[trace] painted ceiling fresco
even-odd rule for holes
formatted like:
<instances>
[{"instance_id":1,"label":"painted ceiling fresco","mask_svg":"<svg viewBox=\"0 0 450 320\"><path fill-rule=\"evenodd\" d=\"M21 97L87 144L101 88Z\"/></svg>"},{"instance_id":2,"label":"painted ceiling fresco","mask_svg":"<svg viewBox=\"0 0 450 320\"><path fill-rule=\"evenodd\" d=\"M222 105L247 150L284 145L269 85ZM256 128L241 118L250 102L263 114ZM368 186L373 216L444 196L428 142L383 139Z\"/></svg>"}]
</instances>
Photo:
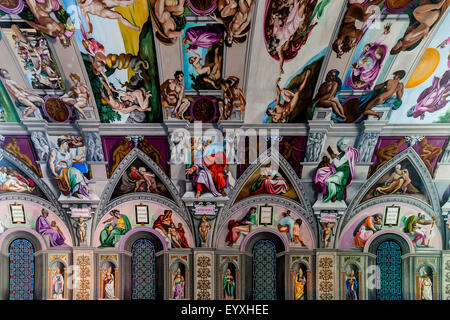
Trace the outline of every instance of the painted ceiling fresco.
<instances>
[{"instance_id":1,"label":"painted ceiling fresco","mask_svg":"<svg viewBox=\"0 0 450 320\"><path fill-rule=\"evenodd\" d=\"M450 89L450 0L0 0L0 252L0 264L13 268L26 252L39 252L38 260L26 259L30 274L0 273L0 299L281 299L303 300L370 299L450 299L450 107L448 100ZM383 288L368 288L369 264L376 260ZM76 279L87 286L63 287L73 264L84 271Z\"/></svg>"},{"instance_id":2,"label":"painted ceiling fresco","mask_svg":"<svg viewBox=\"0 0 450 320\"><path fill-rule=\"evenodd\" d=\"M2 121L17 121L21 118L43 118L49 122L72 122L78 119L96 119L106 123L160 123L167 119L210 122L222 120L243 120L247 123L303 123L313 118L315 108L331 108L334 122L358 122L370 116L380 117L385 109L390 123L423 123L448 122L448 33L450 18L446 15L448 2L431 0L393 1L386 0L336 1L176 1L172 2L139 0L102 2L98 1L14 0L0 4L1 49L2 55Z\"/></svg>"}]
</instances>

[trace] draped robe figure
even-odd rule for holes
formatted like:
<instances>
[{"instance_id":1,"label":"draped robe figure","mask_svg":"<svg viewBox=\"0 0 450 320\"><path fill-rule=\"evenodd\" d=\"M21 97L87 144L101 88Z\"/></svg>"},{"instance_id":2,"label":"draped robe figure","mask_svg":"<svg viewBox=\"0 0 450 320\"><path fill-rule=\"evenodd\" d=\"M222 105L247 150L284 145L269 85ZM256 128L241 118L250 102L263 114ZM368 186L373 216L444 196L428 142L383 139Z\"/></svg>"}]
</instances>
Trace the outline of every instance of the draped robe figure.
<instances>
[{"instance_id":1,"label":"draped robe figure","mask_svg":"<svg viewBox=\"0 0 450 320\"><path fill-rule=\"evenodd\" d=\"M218 25L213 25L209 24L204 26L199 26L188 28L185 33L185 37L183 40L184 43L189 45L189 48L193 50L197 49L198 47L207 49L212 46L218 43L222 39L223 33L223 29Z\"/></svg>"},{"instance_id":2,"label":"draped robe figure","mask_svg":"<svg viewBox=\"0 0 450 320\"><path fill-rule=\"evenodd\" d=\"M433 285L431 280L426 273L425 271L424 274L421 278L420 285L420 300L433 300L432 295L432 285Z\"/></svg>"},{"instance_id":3,"label":"draped robe figure","mask_svg":"<svg viewBox=\"0 0 450 320\"><path fill-rule=\"evenodd\" d=\"M306 278L301 269L299 269L299 271L294 280L294 292L295 300L305 300L305 294Z\"/></svg>"},{"instance_id":4,"label":"draped robe figure","mask_svg":"<svg viewBox=\"0 0 450 320\"><path fill-rule=\"evenodd\" d=\"M358 282L357 278L354 276L354 272L352 269L350 276L347 277L346 281L347 295L347 299L352 300L357 300L357 296Z\"/></svg>"},{"instance_id":5,"label":"draped robe figure","mask_svg":"<svg viewBox=\"0 0 450 320\"><path fill-rule=\"evenodd\" d=\"M47 221L48 212L46 216L44 214L46 213L42 212L42 215L37 218L35 226L37 232L42 235L47 235L49 236L50 246L52 247L67 246L65 243L65 238L63 234L58 230L52 228L51 224Z\"/></svg>"},{"instance_id":6,"label":"draped robe figure","mask_svg":"<svg viewBox=\"0 0 450 320\"><path fill-rule=\"evenodd\" d=\"M113 216L111 223L107 224L100 234L100 240L101 244L100 248L107 247L114 247L116 243L120 240L120 236L124 235L126 233L131 229L131 225L127 216L124 215L117 212L112 214Z\"/></svg>"},{"instance_id":7,"label":"draped robe figure","mask_svg":"<svg viewBox=\"0 0 450 320\"><path fill-rule=\"evenodd\" d=\"M223 151L223 145L219 143L212 143L207 146L201 157L195 157L193 165L187 170L192 170L193 176L192 182L194 189L197 193L197 194L209 191L216 197L222 196L226 196L223 189L228 186L228 176L224 168L227 166L226 157Z\"/></svg>"},{"instance_id":8,"label":"draped robe figure","mask_svg":"<svg viewBox=\"0 0 450 320\"><path fill-rule=\"evenodd\" d=\"M115 282L114 275L113 275L111 267L108 267L108 269L104 276L103 281L104 288L103 297L105 299L114 299L115 297Z\"/></svg>"},{"instance_id":9,"label":"draped robe figure","mask_svg":"<svg viewBox=\"0 0 450 320\"><path fill-rule=\"evenodd\" d=\"M173 290L174 289L173 299L184 299L185 297L184 289L185 285L184 277L181 275L181 271L182 270L178 269L173 281L174 286Z\"/></svg>"},{"instance_id":10,"label":"draped robe figure","mask_svg":"<svg viewBox=\"0 0 450 320\"><path fill-rule=\"evenodd\" d=\"M386 45L382 44L387 35L386 33L383 33L375 43L369 43L359 57L355 65L346 81L346 85L358 90L367 90L371 89L381 70L382 64L386 56L388 49Z\"/></svg>"},{"instance_id":11,"label":"draped robe figure","mask_svg":"<svg viewBox=\"0 0 450 320\"><path fill-rule=\"evenodd\" d=\"M55 271L55 274L52 279L52 291L53 299L63 299L64 289L64 278L58 269L58 272Z\"/></svg>"},{"instance_id":12,"label":"draped robe figure","mask_svg":"<svg viewBox=\"0 0 450 320\"><path fill-rule=\"evenodd\" d=\"M276 171L271 168L261 168L261 174L254 182L251 187L250 194L254 195L266 193L264 194L281 194L286 193L288 187L286 181L280 173Z\"/></svg>"},{"instance_id":13,"label":"draped robe figure","mask_svg":"<svg viewBox=\"0 0 450 320\"><path fill-rule=\"evenodd\" d=\"M234 300L236 285L230 269L227 269L225 276L224 274L223 283L223 295L225 300Z\"/></svg>"},{"instance_id":14,"label":"draped robe figure","mask_svg":"<svg viewBox=\"0 0 450 320\"><path fill-rule=\"evenodd\" d=\"M355 230L354 235L354 243L356 247L364 248L365 244L368 240L373 234L381 229L381 215L375 214L364 219L358 226Z\"/></svg>"},{"instance_id":15,"label":"draped robe figure","mask_svg":"<svg viewBox=\"0 0 450 320\"><path fill-rule=\"evenodd\" d=\"M348 146L348 138L341 138L338 142L339 155L333 159L332 164L328 167L319 168L316 172L314 179L314 182L319 186L319 192L324 193L324 198L323 202L327 202L335 197L336 200L340 201L345 199L345 195L346 187L350 185L355 173L355 168L359 155L358 150L352 147Z\"/></svg>"}]
</instances>

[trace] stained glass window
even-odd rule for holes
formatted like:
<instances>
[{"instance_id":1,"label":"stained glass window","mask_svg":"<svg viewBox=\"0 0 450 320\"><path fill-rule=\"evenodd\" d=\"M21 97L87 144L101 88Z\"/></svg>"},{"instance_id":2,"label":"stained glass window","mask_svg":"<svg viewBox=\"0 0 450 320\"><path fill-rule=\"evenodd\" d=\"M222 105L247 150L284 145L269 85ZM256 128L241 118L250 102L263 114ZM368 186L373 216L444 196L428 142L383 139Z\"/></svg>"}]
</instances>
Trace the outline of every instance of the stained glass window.
<instances>
[{"instance_id":1,"label":"stained glass window","mask_svg":"<svg viewBox=\"0 0 450 320\"><path fill-rule=\"evenodd\" d=\"M145 239L138 239L132 246L132 300L144 299L153 300L156 298L156 279L155 275L156 271L155 260L155 251L153 243L149 240Z\"/></svg>"},{"instance_id":2,"label":"stained glass window","mask_svg":"<svg viewBox=\"0 0 450 320\"><path fill-rule=\"evenodd\" d=\"M275 246L270 240L260 240L255 245L253 249L253 300L276 300L276 251Z\"/></svg>"},{"instance_id":3,"label":"stained glass window","mask_svg":"<svg viewBox=\"0 0 450 320\"><path fill-rule=\"evenodd\" d=\"M393 241L385 241L378 246L377 253L377 265L379 268L377 274L377 300L402 300L402 272L401 249L397 243Z\"/></svg>"},{"instance_id":4,"label":"stained glass window","mask_svg":"<svg viewBox=\"0 0 450 320\"><path fill-rule=\"evenodd\" d=\"M28 240L22 239L17 239L12 242L9 248L10 260L10 267L9 271L10 277L10 300L33 300L34 292L34 277L35 273L34 266L34 249L32 244Z\"/></svg>"}]
</instances>

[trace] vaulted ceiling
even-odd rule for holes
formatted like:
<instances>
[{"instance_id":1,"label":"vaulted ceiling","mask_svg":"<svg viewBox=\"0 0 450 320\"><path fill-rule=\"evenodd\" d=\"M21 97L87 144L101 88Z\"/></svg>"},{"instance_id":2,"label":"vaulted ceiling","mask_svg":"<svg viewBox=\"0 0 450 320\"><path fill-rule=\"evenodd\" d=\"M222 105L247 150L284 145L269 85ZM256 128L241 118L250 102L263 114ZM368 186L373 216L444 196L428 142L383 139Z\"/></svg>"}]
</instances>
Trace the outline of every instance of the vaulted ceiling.
<instances>
[{"instance_id":1,"label":"vaulted ceiling","mask_svg":"<svg viewBox=\"0 0 450 320\"><path fill-rule=\"evenodd\" d=\"M169 120L216 122L220 120L234 120L252 124L275 123L302 123L312 119L316 108L332 108L335 122L357 122L373 112L387 108L389 123L421 124L450 121L450 112L446 102L449 89L449 0L257 0L185 0L88 0L0 0L0 52L2 120L15 122L28 118L44 119L48 122L69 122L82 119L111 123L163 122Z\"/></svg>"}]
</instances>

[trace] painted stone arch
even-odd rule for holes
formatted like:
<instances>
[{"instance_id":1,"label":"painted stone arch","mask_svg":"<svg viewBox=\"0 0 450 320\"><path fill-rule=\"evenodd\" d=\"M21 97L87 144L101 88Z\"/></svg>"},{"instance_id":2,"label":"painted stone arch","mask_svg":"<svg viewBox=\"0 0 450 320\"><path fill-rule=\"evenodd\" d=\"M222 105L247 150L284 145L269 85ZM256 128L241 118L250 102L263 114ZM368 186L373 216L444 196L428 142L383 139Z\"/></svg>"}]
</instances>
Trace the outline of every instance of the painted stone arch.
<instances>
[{"instance_id":1,"label":"painted stone arch","mask_svg":"<svg viewBox=\"0 0 450 320\"><path fill-rule=\"evenodd\" d=\"M279 235L274 233L271 229L264 228L258 232L250 235L246 239L247 241L241 245L241 251L247 252L251 262L251 286L252 290L251 295L245 299L262 300L269 300L284 299L285 292L284 269L282 259L278 254L289 251L286 243Z\"/></svg>"},{"instance_id":2,"label":"painted stone arch","mask_svg":"<svg viewBox=\"0 0 450 320\"><path fill-rule=\"evenodd\" d=\"M28 287L30 295L22 297L22 299L31 299L38 300L43 298L44 294L43 287L45 287L43 272L44 272L43 265L44 266L42 255L35 255L35 253L47 249L47 246L42 236L32 229L24 227L19 227L7 230L0 235L0 255L1 253L0 265L2 272L0 274L0 279L1 283L7 284L0 289L0 298L3 300L7 300L11 299L11 285L14 286L18 283L21 283L21 286ZM28 265L21 265L21 275L11 282L10 273L10 268L14 263L11 259L10 249L12 244L18 240L23 240L24 243L29 245L29 250L31 250L33 255L32 261L25 259L29 261L18 262L19 264L26 262ZM13 298L17 299L16 294ZM30 262L32 266L29 265Z\"/></svg>"},{"instance_id":3,"label":"painted stone arch","mask_svg":"<svg viewBox=\"0 0 450 320\"><path fill-rule=\"evenodd\" d=\"M164 197L158 195L142 193L133 193L118 198L113 201L104 207L94 224L91 242L94 247L105 248L112 248L118 246L122 246L121 240L130 232L142 230L149 230L160 235L159 239L166 243L164 248L179 248L177 243L181 245L182 248L194 247L195 243L192 222L189 215L184 209L179 207L172 201ZM112 217L111 213L116 210L120 213L124 225L116 228L111 225L109 221ZM173 222L175 230L163 230L155 225L155 221L159 221L164 218L169 222ZM137 210L145 210L148 214L145 222L139 223L137 215ZM179 241L176 243L173 238L168 236L167 231L175 231L175 237ZM106 229L111 229L110 234L107 233Z\"/></svg>"},{"instance_id":4,"label":"painted stone arch","mask_svg":"<svg viewBox=\"0 0 450 320\"><path fill-rule=\"evenodd\" d=\"M308 212L313 218L313 212L309 201L308 200L301 181L292 167L284 157L275 149L269 148L252 163L243 173L236 182L236 183L229 195L229 199L230 199L222 211L221 219L220 223L228 217L225 213L230 212L227 210L238 202L238 197L242 190L258 170L267 163L271 163L272 161L277 164L282 171L286 174L285 178L292 186L298 199L297 200L307 213Z\"/></svg>"},{"instance_id":5,"label":"painted stone arch","mask_svg":"<svg viewBox=\"0 0 450 320\"><path fill-rule=\"evenodd\" d=\"M59 237L53 243L50 236L49 239L49 245L45 247L59 248L57 247L72 247L74 236L69 219L66 215L61 214L57 208L47 201L41 198L32 195L11 193L10 193L0 195L0 230L3 234L7 232L14 232L14 230L24 229L29 230L34 233L45 243L44 237L49 237L47 236L43 236L36 231L36 222L41 215L43 209L47 210L49 215L46 219L50 225L54 221L61 231L63 238ZM21 205L25 214L25 222L21 224L13 222L10 205Z\"/></svg>"},{"instance_id":6,"label":"painted stone arch","mask_svg":"<svg viewBox=\"0 0 450 320\"><path fill-rule=\"evenodd\" d=\"M152 159L141 150L136 147L126 155L114 171L103 191L97 212L97 220L101 212L101 208L105 207L108 202L110 202L114 191L116 187L120 182L124 173L137 159L149 167L149 168L167 189L168 193L179 208L183 207L183 203L177 189L171 180L159 165L155 163Z\"/></svg>"},{"instance_id":7,"label":"painted stone arch","mask_svg":"<svg viewBox=\"0 0 450 320\"><path fill-rule=\"evenodd\" d=\"M32 180L42 193L41 197L47 200L54 206L58 209L59 212L64 212L59 202L57 197L50 188L44 181L41 177L40 177L31 169L20 160L13 155L3 149L0 148L0 161L4 159L19 169L24 175Z\"/></svg>"},{"instance_id":8,"label":"painted stone arch","mask_svg":"<svg viewBox=\"0 0 450 320\"><path fill-rule=\"evenodd\" d=\"M296 202L285 197L267 195L269 196L253 196L239 202L229 209L228 218L215 229L214 240L213 246L216 248L238 248L245 250L245 246L249 239L254 235L263 232L268 232L277 236L282 240L287 252L290 247L295 248L304 248L312 249L317 247L317 226L314 222L314 218L309 216L305 209ZM260 217L271 220L271 223L264 224L265 220ZM289 210L290 218L284 219L287 215Z\"/></svg>"},{"instance_id":9,"label":"painted stone arch","mask_svg":"<svg viewBox=\"0 0 450 320\"><path fill-rule=\"evenodd\" d=\"M417 238L417 235L413 235L405 230L409 217L418 216L419 213L424 215L423 219L432 222L432 217L436 215L433 210L427 205L416 199L407 197L398 199L389 199L377 198L369 201L358 207L353 216L343 227L340 232L337 244L337 248L343 250L350 250L358 249L365 252L370 252L369 248L376 238L383 235L394 235L404 239L408 251L412 252L423 247L422 239L432 248L436 250L442 250L443 239L439 226L430 224L422 226L425 232L426 238L424 239ZM397 223L388 224L392 221L386 221L386 209L395 208L398 212ZM367 230L365 227L371 224L374 226L376 231Z\"/></svg>"},{"instance_id":10,"label":"painted stone arch","mask_svg":"<svg viewBox=\"0 0 450 320\"><path fill-rule=\"evenodd\" d=\"M363 185L349 205L345 215L339 223L337 230L337 235L336 240L340 237L350 220L354 218L361 211L376 203L393 203L400 202L414 205L426 212L431 216L436 216L435 224L440 230L444 224L443 220L440 214L435 214L441 212L441 208L437 191L430 174L417 152L411 146L390 160L375 172ZM428 199L427 203L409 195L397 194L379 196L363 201L365 196L378 182L384 176L394 170L396 165L400 163L406 159L410 165L413 166L420 180L414 183L421 183Z\"/></svg>"}]
</instances>

